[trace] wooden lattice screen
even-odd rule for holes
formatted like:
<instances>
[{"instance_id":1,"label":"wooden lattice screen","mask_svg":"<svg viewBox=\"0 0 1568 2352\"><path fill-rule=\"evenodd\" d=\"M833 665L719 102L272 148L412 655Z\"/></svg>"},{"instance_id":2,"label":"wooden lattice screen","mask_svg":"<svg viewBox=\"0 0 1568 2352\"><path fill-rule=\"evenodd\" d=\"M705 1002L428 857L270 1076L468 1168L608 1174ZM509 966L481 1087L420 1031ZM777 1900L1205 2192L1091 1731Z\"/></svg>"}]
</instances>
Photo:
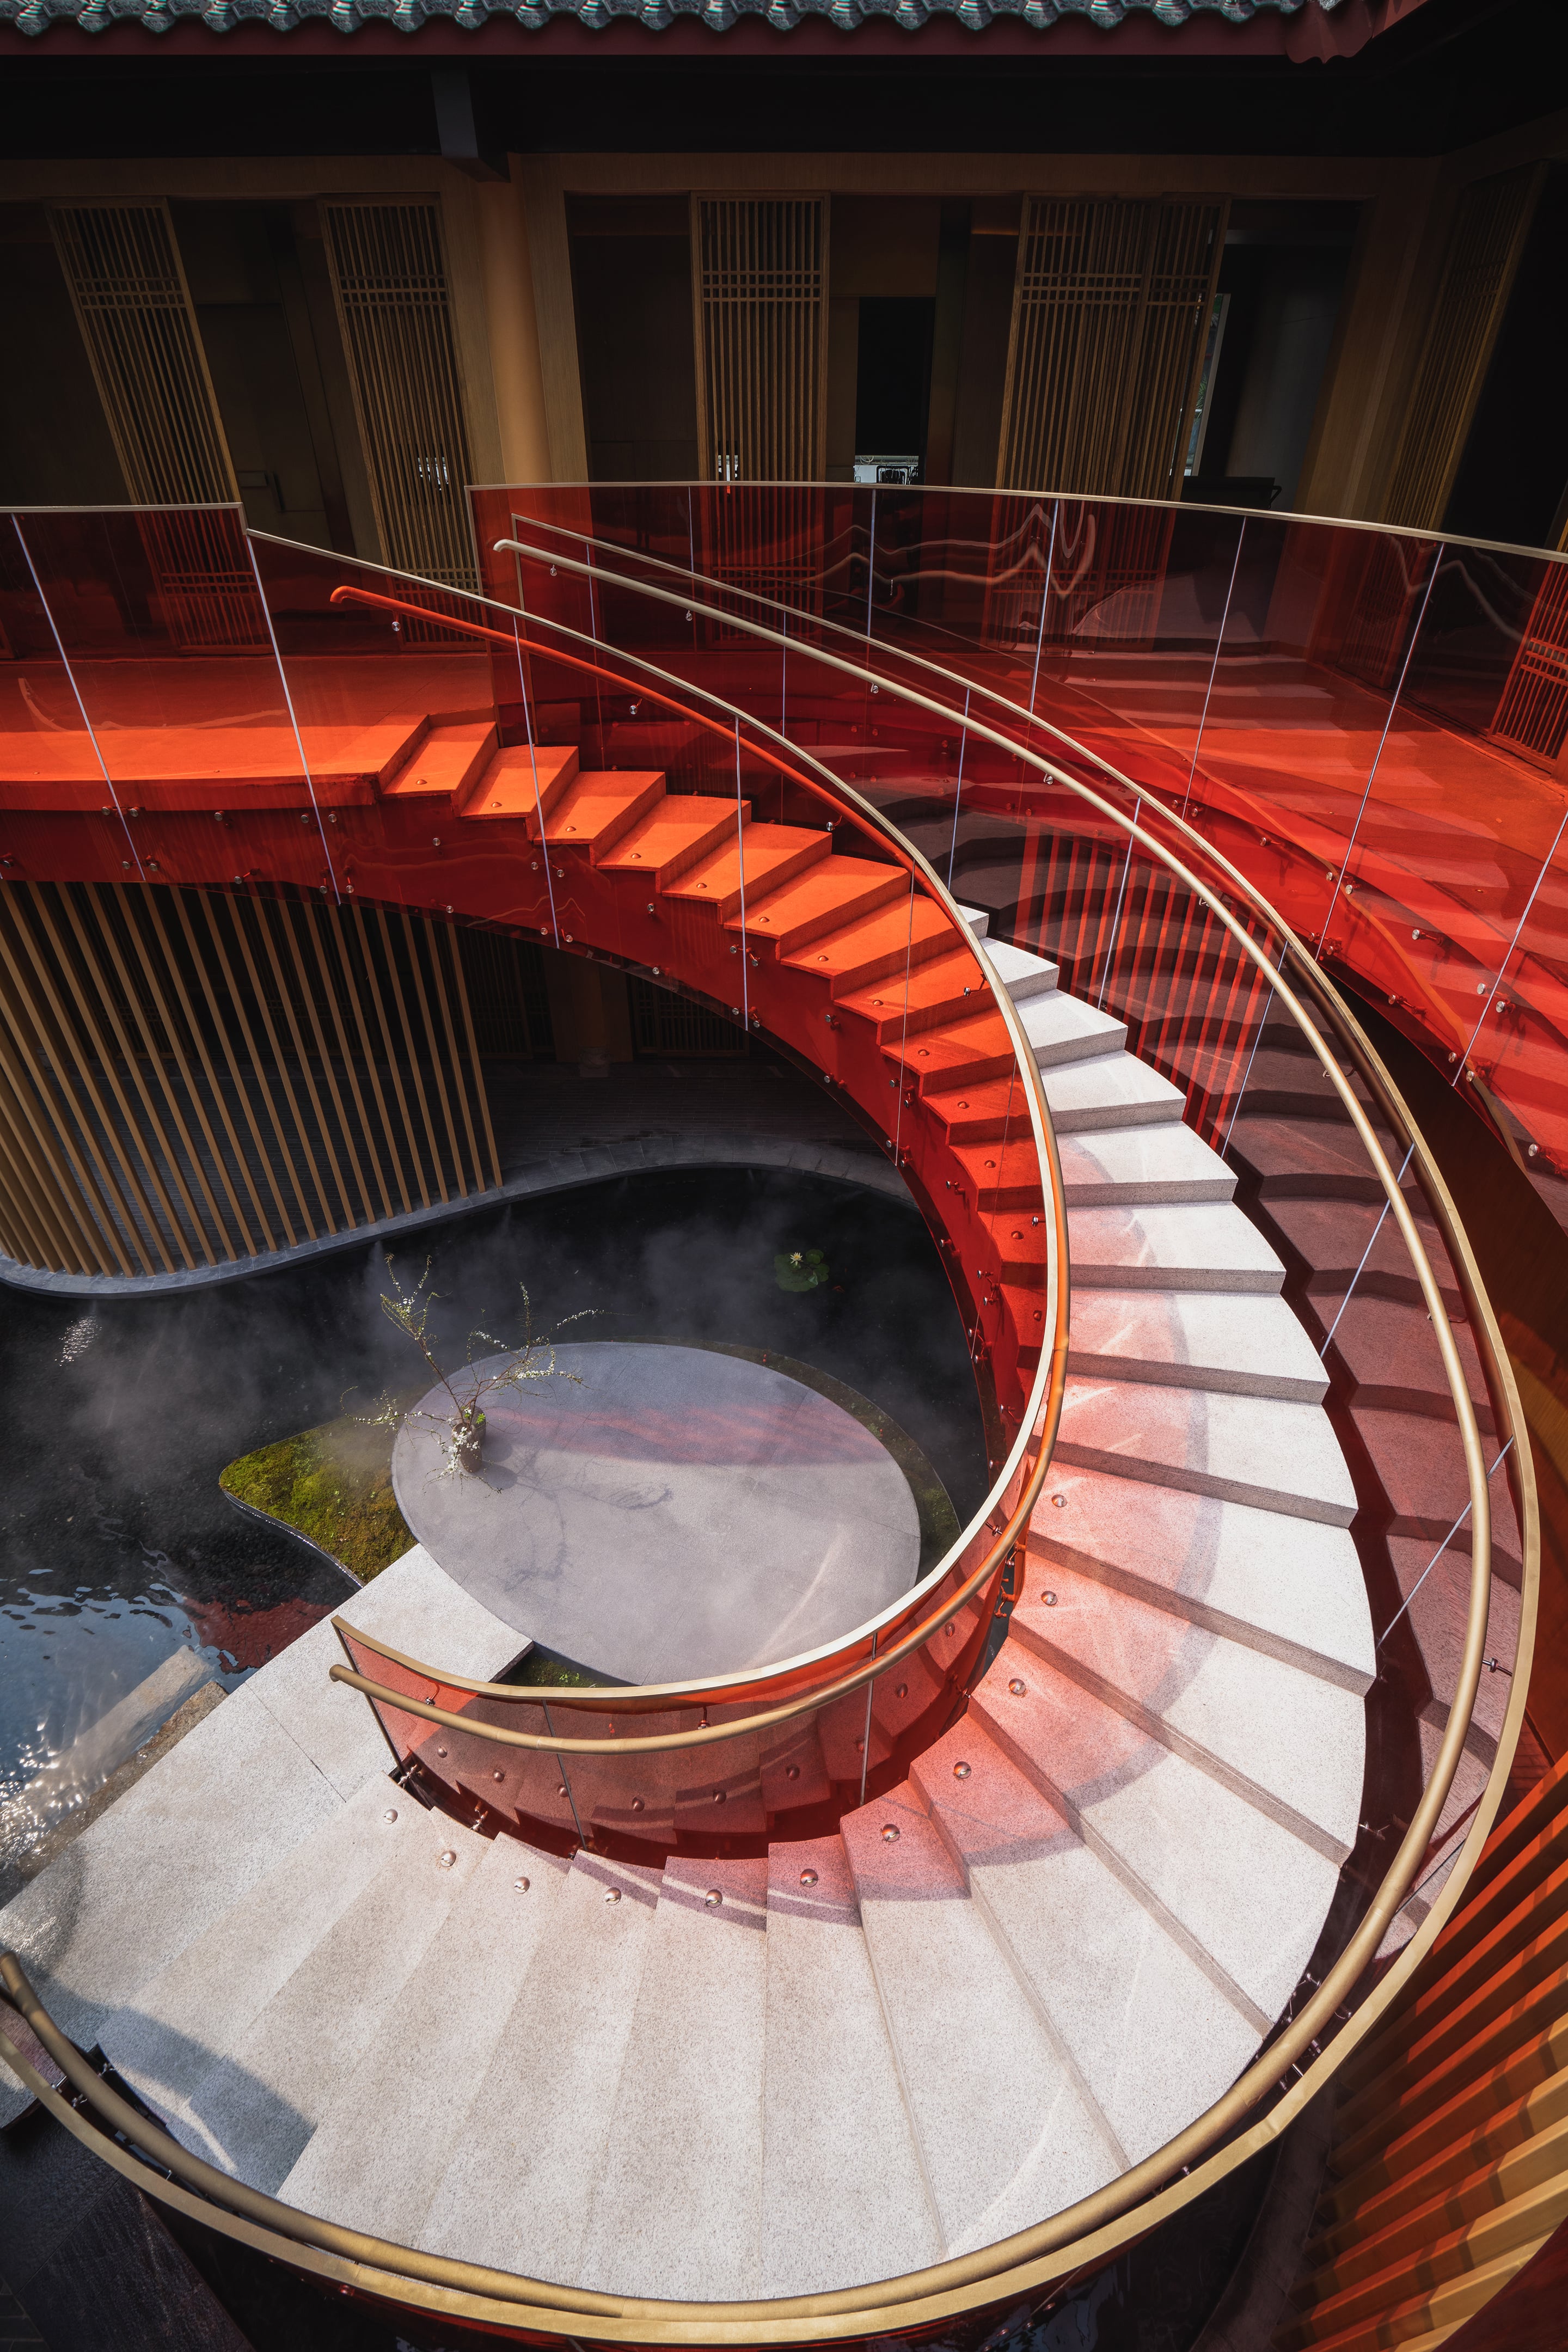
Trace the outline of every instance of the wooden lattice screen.
<instances>
[{"instance_id":1,"label":"wooden lattice screen","mask_svg":"<svg viewBox=\"0 0 1568 2352\"><path fill-rule=\"evenodd\" d=\"M1460 201L1394 462L1381 520L1429 530L1440 527L1543 180L1545 168L1538 166L1471 184Z\"/></svg>"},{"instance_id":2,"label":"wooden lattice screen","mask_svg":"<svg viewBox=\"0 0 1568 2352\"><path fill-rule=\"evenodd\" d=\"M175 505L236 500L237 488L167 208L160 202L57 208L49 214L55 242L130 497L135 503Z\"/></svg>"},{"instance_id":3,"label":"wooden lattice screen","mask_svg":"<svg viewBox=\"0 0 1568 2352\"><path fill-rule=\"evenodd\" d=\"M708 478L757 482L819 480L826 470L826 399L828 208L826 197L693 197L691 238L700 460Z\"/></svg>"},{"instance_id":4,"label":"wooden lattice screen","mask_svg":"<svg viewBox=\"0 0 1568 2352\"><path fill-rule=\"evenodd\" d=\"M471 467L437 202L411 199L387 202L332 202L322 205L325 239L384 559L390 565L462 590L478 589L466 496Z\"/></svg>"},{"instance_id":5,"label":"wooden lattice screen","mask_svg":"<svg viewBox=\"0 0 1568 2352\"><path fill-rule=\"evenodd\" d=\"M1552 566L1542 582L1493 720L1493 733L1551 763L1558 761L1568 740L1568 564Z\"/></svg>"},{"instance_id":6,"label":"wooden lattice screen","mask_svg":"<svg viewBox=\"0 0 1568 2352\"><path fill-rule=\"evenodd\" d=\"M1026 200L1020 238L997 471L997 487L1157 499L1177 494L1227 219L1227 202L1219 198L1145 200L1036 198Z\"/></svg>"}]
</instances>

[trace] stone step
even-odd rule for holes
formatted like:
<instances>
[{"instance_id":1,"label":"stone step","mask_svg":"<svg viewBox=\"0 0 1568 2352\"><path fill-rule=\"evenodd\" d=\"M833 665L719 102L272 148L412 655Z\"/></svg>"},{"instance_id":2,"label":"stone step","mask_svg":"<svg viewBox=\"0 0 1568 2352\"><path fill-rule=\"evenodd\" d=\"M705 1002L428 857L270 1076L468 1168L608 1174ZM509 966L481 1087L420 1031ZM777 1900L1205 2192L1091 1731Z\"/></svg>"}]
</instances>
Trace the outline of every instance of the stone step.
<instances>
[{"instance_id":1,"label":"stone step","mask_svg":"<svg viewBox=\"0 0 1568 2352\"><path fill-rule=\"evenodd\" d=\"M987 937L991 918L989 910L961 904L960 912L976 940L984 940Z\"/></svg>"},{"instance_id":2,"label":"stone step","mask_svg":"<svg viewBox=\"0 0 1568 2352\"><path fill-rule=\"evenodd\" d=\"M1311 1342L1290 1307L1279 1297L1191 1290L1104 1289L1084 1286L1073 1297L1068 1370L1084 1376L1121 1379L1319 1404L1327 1391L1327 1377Z\"/></svg>"},{"instance_id":3,"label":"stone step","mask_svg":"<svg viewBox=\"0 0 1568 2352\"><path fill-rule=\"evenodd\" d=\"M287 2202L345 2226L405 2243L418 2243L427 2210L453 2154L568 1873L566 1862L503 1834L490 1842L397 1998L395 2031L381 2034L364 2050L279 2192Z\"/></svg>"},{"instance_id":4,"label":"stone step","mask_svg":"<svg viewBox=\"0 0 1568 2352\"><path fill-rule=\"evenodd\" d=\"M1068 1568L1195 1624L1282 1660L1360 1696L1370 1687L1375 1672L1372 1622L1359 1556L1347 1530L1172 1488L1151 1497L1144 1482L1057 1463L1027 1537L1026 1593L1053 1589L1057 1568Z\"/></svg>"},{"instance_id":5,"label":"stone step","mask_svg":"<svg viewBox=\"0 0 1568 2352\"><path fill-rule=\"evenodd\" d=\"M767 1960L766 1861L678 1857L664 1871L602 2165L592 2194L576 2283L598 2291L692 2300L747 2299L759 2294L763 2164L763 2072Z\"/></svg>"},{"instance_id":6,"label":"stone step","mask_svg":"<svg viewBox=\"0 0 1568 2352\"><path fill-rule=\"evenodd\" d=\"M760 2296L787 2296L826 2291L845 2281L899 2275L942 2259L943 2243L900 2082L845 1847L837 1835L770 1847L768 1872L767 1985Z\"/></svg>"},{"instance_id":7,"label":"stone step","mask_svg":"<svg viewBox=\"0 0 1568 2352\"><path fill-rule=\"evenodd\" d=\"M1069 2204L1110 2179L1119 2168L1119 2152L964 1885L962 1874L912 1788L905 1784L845 1820L843 1828L866 1937L947 2253L980 2248Z\"/></svg>"},{"instance_id":8,"label":"stone step","mask_svg":"<svg viewBox=\"0 0 1568 2352\"><path fill-rule=\"evenodd\" d=\"M1329 1420L1319 1406L1131 1381L1068 1376L1056 1457L1060 1462L1106 1471L1159 1487L1173 1487L1348 1528L1358 1508L1354 1487Z\"/></svg>"},{"instance_id":9,"label":"stone step","mask_svg":"<svg viewBox=\"0 0 1568 2352\"><path fill-rule=\"evenodd\" d=\"M1184 1202L1228 1202L1234 1193L1236 1175L1212 1149L1184 1125L1170 1119L1149 1125L1058 1135L1066 1201L1070 1208Z\"/></svg>"},{"instance_id":10,"label":"stone step","mask_svg":"<svg viewBox=\"0 0 1568 2352\"><path fill-rule=\"evenodd\" d=\"M228 2033L179 2111L182 2138L202 2154L251 2186L276 2194L367 2049L397 2032L395 2015L404 1989L488 1847L488 1841L404 1797L397 1823L385 1862L241 2032Z\"/></svg>"},{"instance_id":11,"label":"stone step","mask_svg":"<svg viewBox=\"0 0 1568 2352\"><path fill-rule=\"evenodd\" d=\"M231 1694L0 1912L0 1947L15 1951L58 2025L83 2048L99 2042L105 2020L218 1919L295 1846L339 1811L340 1794L257 1694L253 1683Z\"/></svg>"},{"instance_id":12,"label":"stone step","mask_svg":"<svg viewBox=\"0 0 1568 2352\"><path fill-rule=\"evenodd\" d=\"M1363 1698L1329 1682L1058 1565L1048 1585L1033 1584L1011 1612L1010 1638L1338 1863L1354 1844L1363 1780Z\"/></svg>"},{"instance_id":13,"label":"stone step","mask_svg":"<svg viewBox=\"0 0 1568 2352\"><path fill-rule=\"evenodd\" d=\"M1338 1882L1338 1866L1312 1847L1034 1654L1009 1642L973 1696L972 1707L1011 1760L1028 1777L1262 2035L1278 2017L1312 1952Z\"/></svg>"},{"instance_id":14,"label":"stone step","mask_svg":"<svg viewBox=\"0 0 1568 2352\"><path fill-rule=\"evenodd\" d=\"M602 2169L662 1878L656 1869L610 1863L580 1853L571 1864L446 2173L426 2216L421 2241L427 2251L564 2282L575 2280L583 2255L593 2189Z\"/></svg>"},{"instance_id":15,"label":"stone step","mask_svg":"<svg viewBox=\"0 0 1568 2352\"><path fill-rule=\"evenodd\" d=\"M1161 2146L1221 2095L1254 2053L1258 2034L1248 2014L1226 1997L1122 1881L1083 1843L1058 1811L1005 1756L973 1712L917 1761L911 1777L945 1843L1091 2099L1116 2137L1125 2164L1137 2161Z\"/></svg>"},{"instance_id":16,"label":"stone step","mask_svg":"<svg viewBox=\"0 0 1568 2352\"><path fill-rule=\"evenodd\" d=\"M1099 1054L1089 1059L1054 1066L1043 1072L1046 1095L1058 1135L1096 1132L1183 1120L1185 1098L1179 1089L1135 1056L1124 1052Z\"/></svg>"},{"instance_id":17,"label":"stone step","mask_svg":"<svg viewBox=\"0 0 1568 2352\"><path fill-rule=\"evenodd\" d=\"M1126 1024L1077 998L1055 989L1048 993L1026 999L1018 1008L1022 1025L1042 1071L1058 1068L1066 1064L1094 1059L1125 1045Z\"/></svg>"},{"instance_id":18,"label":"stone step","mask_svg":"<svg viewBox=\"0 0 1568 2352\"><path fill-rule=\"evenodd\" d=\"M1231 1202L1181 1202L1075 1209L1068 1223L1073 1286L1131 1289L1279 1293L1285 1267L1256 1226Z\"/></svg>"},{"instance_id":19,"label":"stone step","mask_svg":"<svg viewBox=\"0 0 1568 2352\"><path fill-rule=\"evenodd\" d=\"M1027 950L986 938L984 950L986 959L1015 1002L1020 1005L1056 990L1059 982L1058 964Z\"/></svg>"},{"instance_id":20,"label":"stone step","mask_svg":"<svg viewBox=\"0 0 1568 2352\"><path fill-rule=\"evenodd\" d=\"M102 2024L100 2039L116 2066L151 2103L177 2120L214 2064L240 2040L374 1879L384 1870L407 1867L411 1833L429 1817L384 1776L369 1782L334 1811Z\"/></svg>"}]
</instances>

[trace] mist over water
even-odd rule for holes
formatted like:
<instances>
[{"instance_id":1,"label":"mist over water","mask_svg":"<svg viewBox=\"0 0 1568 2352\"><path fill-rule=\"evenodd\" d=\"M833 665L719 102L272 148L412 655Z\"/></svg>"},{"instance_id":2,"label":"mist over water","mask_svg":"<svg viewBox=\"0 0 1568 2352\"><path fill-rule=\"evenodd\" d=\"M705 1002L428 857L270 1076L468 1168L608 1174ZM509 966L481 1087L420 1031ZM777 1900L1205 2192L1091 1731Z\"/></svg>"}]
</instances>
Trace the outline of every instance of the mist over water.
<instances>
[{"instance_id":1,"label":"mist over water","mask_svg":"<svg viewBox=\"0 0 1568 2352\"><path fill-rule=\"evenodd\" d=\"M347 1580L293 1539L238 1513L218 1491L218 1473L235 1456L338 1414L345 1390L351 1408L369 1411L383 1387L404 1390L419 1380L420 1363L378 1308L386 1276L380 1245L362 1244L319 1262L170 1297L91 1303L0 1290L0 1858L16 1793L181 1645L201 1650L231 1687L344 1595ZM563 1337L721 1341L790 1354L844 1381L889 1412L924 1449L965 1518L985 1492L984 1441L963 1328L932 1244L917 1213L879 1194L782 1171L654 1173L458 1216L393 1244L395 1269L406 1286L433 1261L434 1328L458 1361L473 1326L509 1344L522 1337L524 1281L539 1331L590 1308ZM795 1296L776 1285L776 1253L821 1249L832 1272L827 1287Z\"/></svg>"}]
</instances>

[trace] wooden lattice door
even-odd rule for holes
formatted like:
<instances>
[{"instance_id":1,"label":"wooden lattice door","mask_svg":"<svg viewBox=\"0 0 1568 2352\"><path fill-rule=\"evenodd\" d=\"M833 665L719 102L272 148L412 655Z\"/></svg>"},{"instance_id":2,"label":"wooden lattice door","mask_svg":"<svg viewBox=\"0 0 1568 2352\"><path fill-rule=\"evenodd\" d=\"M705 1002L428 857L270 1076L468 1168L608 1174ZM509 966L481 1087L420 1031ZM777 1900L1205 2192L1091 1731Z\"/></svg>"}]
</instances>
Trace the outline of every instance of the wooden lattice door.
<instances>
[{"instance_id":1,"label":"wooden lattice door","mask_svg":"<svg viewBox=\"0 0 1568 2352\"><path fill-rule=\"evenodd\" d=\"M826 197L693 196L691 237L700 459L706 478L724 481L803 481L821 478L826 469L826 400L828 205Z\"/></svg>"},{"instance_id":2,"label":"wooden lattice door","mask_svg":"<svg viewBox=\"0 0 1568 2352\"><path fill-rule=\"evenodd\" d=\"M1026 203L1019 246L997 472L997 487L1154 499L1178 495L1229 208L1222 198L1148 200L1030 197Z\"/></svg>"}]
</instances>

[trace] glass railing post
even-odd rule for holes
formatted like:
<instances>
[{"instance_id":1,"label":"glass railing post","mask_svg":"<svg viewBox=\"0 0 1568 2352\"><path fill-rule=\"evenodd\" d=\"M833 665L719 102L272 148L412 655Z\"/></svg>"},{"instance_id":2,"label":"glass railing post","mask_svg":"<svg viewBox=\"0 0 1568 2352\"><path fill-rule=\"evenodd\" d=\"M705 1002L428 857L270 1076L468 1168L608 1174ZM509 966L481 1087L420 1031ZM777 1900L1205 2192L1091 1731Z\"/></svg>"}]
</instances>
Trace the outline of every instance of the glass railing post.
<instances>
[{"instance_id":1,"label":"glass railing post","mask_svg":"<svg viewBox=\"0 0 1568 2352\"><path fill-rule=\"evenodd\" d=\"M1029 696L1029 711L1031 722L1035 717L1038 678L1048 613L1060 501L1058 498L1053 501L1051 528L1047 546L1047 562L1042 587L1040 611Z\"/></svg>"},{"instance_id":2,"label":"glass railing post","mask_svg":"<svg viewBox=\"0 0 1568 2352\"><path fill-rule=\"evenodd\" d=\"M310 768L289 683L279 647L274 618L248 530L244 531L246 551L258 594L300 764L301 777L309 794L334 903L341 906L342 894Z\"/></svg>"},{"instance_id":3,"label":"glass railing post","mask_svg":"<svg viewBox=\"0 0 1568 2352\"><path fill-rule=\"evenodd\" d=\"M89 740L106 793L116 815L137 879L146 879L141 854L132 835L53 613L18 516L13 513L11 520L33 585Z\"/></svg>"},{"instance_id":4,"label":"glass railing post","mask_svg":"<svg viewBox=\"0 0 1568 2352\"><path fill-rule=\"evenodd\" d=\"M1394 685L1386 715L1352 824L1346 838L1321 927L1318 949L1320 963L1329 951L1331 926L1341 897L1381 761L1391 731L1445 550L1441 541L1434 549L1421 600Z\"/></svg>"},{"instance_id":5,"label":"glass railing post","mask_svg":"<svg viewBox=\"0 0 1568 2352\"><path fill-rule=\"evenodd\" d=\"M958 834L963 794L963 774L971 698L971 691L966 686L955 780L952 824L946 878L948 889L952 891Z\"/></svg>"},{"instance_id":6,"label":"glass railing post","mask_svg":"<svg viewBox=\"0 0 1568 2352\"><path fill-rule=\"evenodd\" d=\"M571 1780L563 1753L556 1751L554 1759L561 1773L561 1788L566 1797L580 1845L586 1850L590 1843L589 1837L585 1834L571 1783ZM542 1701L541 1706L546 1728L552 1737L555 1736L548 1704Z\"/></svg>"},{"instance_id":7,"label":"glass railing post","mask_svg":"<svg viewBox=\"0 0 1568 2352\"><path fill-rule=\"evenodd\" d=\"M1182 816L1187 815L1194 781L1230 613L1247 528L1245 516L1240 525L1224 605L1189 767L1189 772L1182 804Z\"/></svg>"}]
</instances>

